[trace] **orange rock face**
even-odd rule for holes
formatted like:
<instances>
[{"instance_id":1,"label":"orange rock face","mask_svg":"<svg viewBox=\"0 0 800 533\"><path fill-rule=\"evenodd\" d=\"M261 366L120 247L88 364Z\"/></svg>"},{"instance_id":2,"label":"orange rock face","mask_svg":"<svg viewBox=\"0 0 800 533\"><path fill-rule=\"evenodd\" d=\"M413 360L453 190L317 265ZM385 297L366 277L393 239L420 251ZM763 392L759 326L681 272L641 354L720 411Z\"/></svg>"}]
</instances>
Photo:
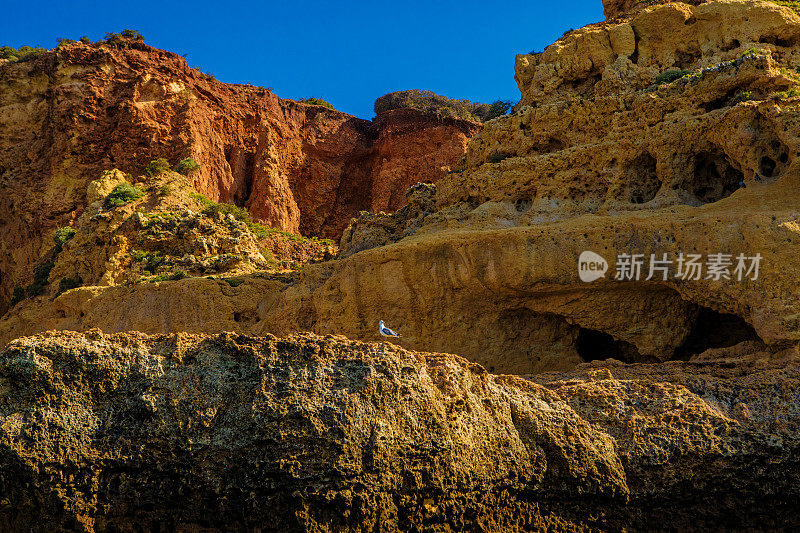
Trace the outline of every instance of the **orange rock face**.
<instances>
[{"instance_id":1,"label":"orange rock face","mask_svg":"<svg viewBox=\"0 0 800 533\"><path fill-rule=\"evenodd\" d=\"M52 247L51 232L76 220L86 205L86 185L107 169L116 167L137 177L151 160L162 156L172 163L192 156L202 167L189 176L195 188L211 199L247 207L255 218L279 229L337 239L352 217L370 208L395 209L403 205L405 188L419 181L434 181L446 173L465 152L466 143L481 125L457 119L440 119L415 111L399 110L372 122L323 107L283 100L265 88L222 83L189 67L182 57L131 40L120 47L77 44L61 47L30 62L0 65L0 311L4 310L14 286L28 284L32 265Z\"/></svg>"},{"instance_id":2,"label":"orange rock face","mask_svg":"<svg viewBox=\"0 0 800 533\"><path fill-rule=\"evenodd\" d=\"M371 211L394 211L407 204L405 192L418 182L434 182L451 171L453 164L465 154L469 140L482 129L480 124L450 117L440 117L414 109L407 108L389 111L378 116L374 121L380 135L376 143L372 177L372 188Z\"/></svg>"}]
</instances>

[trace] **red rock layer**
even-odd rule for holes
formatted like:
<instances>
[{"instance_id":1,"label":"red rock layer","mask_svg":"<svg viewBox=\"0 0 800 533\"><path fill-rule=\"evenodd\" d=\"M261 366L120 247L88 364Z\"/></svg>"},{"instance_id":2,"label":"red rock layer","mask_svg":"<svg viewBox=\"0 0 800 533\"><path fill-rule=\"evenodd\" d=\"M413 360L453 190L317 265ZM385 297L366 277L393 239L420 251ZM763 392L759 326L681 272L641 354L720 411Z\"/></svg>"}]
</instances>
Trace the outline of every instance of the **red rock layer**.
<instances>
[{"instance_id":1,"label":"red rock layer","mask_svg":"<svg viewBox=\"0 0 800 533\"><path fill-rule=\"evenodd\" d=\"M212 199L248 207L254 217L274 227L310 235L338 238L352 217L362 210L402 207L406 187L419 181L435 181L463 155L467 141L481 125L457 119L439 119L414 110L398 110L371 122L330 109L283 100L265 88L222 83L189 67L183 57L130 40L119 48L78 44L62 47L27 63L0 64L0 312L4 311L14 286L28 283L32 266L52 247L50 232L78 217L86 205L85 186L103 170L116 167L137 176L153 158L164 157L173 163L191 155L202 165L191 177L195 188Z\"/></svg>"}]
</instances>

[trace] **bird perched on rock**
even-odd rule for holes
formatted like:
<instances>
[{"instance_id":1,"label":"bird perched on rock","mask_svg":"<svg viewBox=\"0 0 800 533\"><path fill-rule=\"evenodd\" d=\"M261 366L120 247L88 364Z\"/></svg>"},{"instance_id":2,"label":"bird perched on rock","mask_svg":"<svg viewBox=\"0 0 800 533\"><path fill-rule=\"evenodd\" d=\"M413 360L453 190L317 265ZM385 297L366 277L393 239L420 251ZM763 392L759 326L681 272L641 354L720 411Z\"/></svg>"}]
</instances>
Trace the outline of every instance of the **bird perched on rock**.
<instances>
[{"instance_id":1,"label":"bird perched on rock","mask_svg":"<svg viewBox=\"0 0 800 533\"><path fill-rule=\"evenodd\" d=\"M401 338L401 336L392 330L386 327L382 319L379 323L379 332L382 336L386 337Z\"/></svg>"}]
</instances>

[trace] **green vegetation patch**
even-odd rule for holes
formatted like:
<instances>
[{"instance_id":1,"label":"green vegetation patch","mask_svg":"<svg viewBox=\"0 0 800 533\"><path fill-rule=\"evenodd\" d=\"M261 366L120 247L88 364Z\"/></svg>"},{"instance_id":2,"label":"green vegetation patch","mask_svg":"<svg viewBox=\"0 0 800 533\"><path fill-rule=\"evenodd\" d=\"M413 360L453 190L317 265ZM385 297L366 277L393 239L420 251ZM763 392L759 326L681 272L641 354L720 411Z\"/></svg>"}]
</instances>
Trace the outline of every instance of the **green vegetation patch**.
<instances>
[{"instance_id":1,"label":"green vegetation patch","mask_svg":"<svg viewBox=\"0 0 800 533\"><path fill-rule=\"evenodd\" d=\"M67 291L81 286L82 280L77 276L73 277L63 277L59 283L58 294L61 294Z\"/></svg>"},{"instance_id":2,"label":"green vegetation patch","mask_svg":"<svg viewBox=\"0 0 800 533\"><path fill-rule=\"evenodd\" d=\"M158 252L140 250L136 250L132 256L135 261L142 263L142 269L147 272L155 273L157 269L165 263L165 257Z\"/></svg>"},{"instance_id":3,"label":"green vegetation patch","mask_svg":"<svg viewBox=\"0 0 800 533\"><path fill-rule=\"evenodd\" d=\"M43 48L36 48L28 46L23 46L17 49L8 46L0 47L0 59L6 59L12 62L24 62L34 60L47 50Z\"/></svg>"},{"instance_id":4,"label":"green vegetation patch","mask_svg":"<svg viewBox=\"0 0 800 533\"><path fill-rule=\"evenodd\" d=\"M107 33L104 40L108 44L112 46L121 46L127 41L144 41L144 38L138 31L130 29L126 29L119 33L112 33L114 32Z\"/></svg>"},{"instance_id":5,"label":"green vegetation patch","mask_svg":"<svg viewBox=\"0 0 800 533\"><path fill-rule=\"evenodd\" d=\"M325 100L320 98L313 97L311 98L303 98L298 101L308 105L313 105L322 106L331 109L335 109L333 105Z\"/></svg>"},{"instance_id":6,"label":"green vegetation patch","mask_svg":"<svg viewBox=\"0 0 800 533\"><path fill-rule=\"evenodd\" d=\"M48 284L49 275L55 263L51 260L47 260L35 268L33 282L25 288L25 292L29 298L41 294L45 291Z\"/></svg>"},{"instance_id":7,"label":"green vegetation patch","mask_svg":"<svg viewBox=\"0 0 800 533\"><path fill-rule=\"evenodd\" d=\"M170 170L170 165L168 161L164 158L160 158L153 160L146 166L144 170L144 174L149 177L154 177L166 172Z\"/></svg>"},{"instance_id":8,"label":"green vegetation patch","mask_svg":"<svg viewBox=\"0 0 800 533\"><path fill-rule=\"evenodd\" d=\"M63 248L64 244L75 236L76 230L70 227L64 227L57 229L54 235L54 242L56 246L56 252L59 253Z\"/></svg>"},{"instance_id":9,"label":"green vegetation patch","mask_svg":"<svg viewBox=\"0 0 800 533\"><path fill-rule=\"evenodd\" d=\"M104 201L104 207L108 209L112 209L126 204L143 196L144 192L140 189L126 182L124 182L116 186L109 195L107 195Z\"/></svg>"},{"instance_id":10,"label":"green vegetation patch","mask_svg":"<svg viewBox=\"0 0 800 533\"><path fill-rule=\"evenodd\" d=\"M692 72L688 70L670 70L660 74L656 77L655 82L657 85L670 83L683 77L688 75Z\"/></svg>"},{"instance_id":11,"label":"green vegetation patch","mask_svg":"<svg viewBox=\"0 0 800 533\"><path fill-rule=\"evenodd\" d=\"M190 157L188 157L180 161L175 167L175 171L185 176L194 171L199 170L200 165L197 161Z\"/></svg>"}]
</instances>

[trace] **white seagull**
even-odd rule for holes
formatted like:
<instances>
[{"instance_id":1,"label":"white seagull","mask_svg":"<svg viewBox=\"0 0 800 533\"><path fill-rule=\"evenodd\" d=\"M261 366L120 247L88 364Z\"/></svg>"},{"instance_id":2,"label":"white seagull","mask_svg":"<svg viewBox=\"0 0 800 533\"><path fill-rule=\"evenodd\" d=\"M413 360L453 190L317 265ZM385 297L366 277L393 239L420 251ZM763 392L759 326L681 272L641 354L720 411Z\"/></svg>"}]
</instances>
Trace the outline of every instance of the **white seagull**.
<instances>
[{"instance_id":1,"label":"white seagull","mask_svg":"<svg viewBox=\"0 0 800 533\"><path fill-rule=\"evenodd\" d=\"M385 337L401 338L401 336L392 330L386 327L382 319L379 323L379 327L378 329L380 334Z\"/></svg>"}]
</instances>

